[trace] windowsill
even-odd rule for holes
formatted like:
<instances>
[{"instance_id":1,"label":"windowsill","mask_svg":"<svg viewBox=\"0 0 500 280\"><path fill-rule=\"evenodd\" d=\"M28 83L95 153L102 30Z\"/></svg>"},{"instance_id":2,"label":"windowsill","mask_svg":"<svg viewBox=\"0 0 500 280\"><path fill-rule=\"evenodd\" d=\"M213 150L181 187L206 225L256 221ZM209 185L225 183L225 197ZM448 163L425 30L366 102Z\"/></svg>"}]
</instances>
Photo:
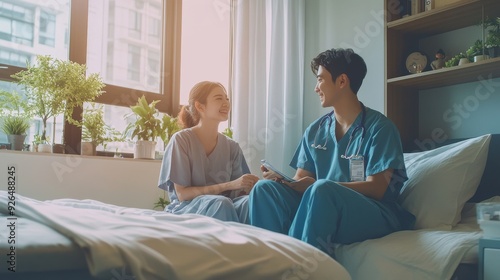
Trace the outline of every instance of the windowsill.
<instances>
[{"instance_id":1,"label":"windowsill","mask_svg":"<svg viewBox=\"0 0 500 280\"><path fill-rule=\"evenodd\" d=\"M123 161L146 162L158 162L162 160L158 159L134 159L132 154L125 154L128 156L120 157L113 157L114 153L109 152L110 155L107 154L107 152L103 152L97 151L98 155L94 156L81 155L75 154L48 153L41 152L21 151L8 150L4 149L0 149L0 154L4 153L13 154L17 154L25 156L25 155L34 156L40 156L63 157L73 157L93 159L102 160L116 160ZM132 155L130 156L127 155Z\"/></svg>"},{"instance_id":2,"label":"windowsill","mask_svg":"<svg viewBox=\"0 0 500 280\"><path fill-rule=\"evenodd\" d=\"M158 160L123 158L116 158L101 156L86 156L71 154L44 153L25 151L0 150L0 183L0 190L7 190L7 185L2 182L7 182L8 166L14 166L16 173L16 194L40 200L47 200L63 198L82 199L91 199L122 206L151 209L160 196L164 195L163 190L157 187L162 162Z\"/></svg>"}]
</instances>

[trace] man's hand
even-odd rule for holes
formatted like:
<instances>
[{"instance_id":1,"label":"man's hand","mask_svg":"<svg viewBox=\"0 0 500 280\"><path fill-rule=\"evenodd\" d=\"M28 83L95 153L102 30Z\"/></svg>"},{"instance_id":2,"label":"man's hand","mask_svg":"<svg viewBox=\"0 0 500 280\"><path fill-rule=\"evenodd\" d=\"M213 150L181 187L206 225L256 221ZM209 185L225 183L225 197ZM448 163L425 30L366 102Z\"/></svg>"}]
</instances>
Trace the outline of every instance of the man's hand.
<instances>
[{"instance_id":1,"label":"man's hand","mask_svg":"<svg viewBox=\"0 0 500 280\"><path fill-rule=\"evenodd\" d=\"M282 180L282 177L273 171L269 170L263 165L261 165L260 169L261 169L263 176L264 179L276 181L278 182Z\"/></svg>"},{"instance_id":2,"label":"man's hand","mask_svg":"<svg viewBox=\"0 0 500 280\"><path fill-rule=\"evenodd\" d=\"M313 177L307 176L300 178L300 179L293 182L291 182L281 181L281 183L297 191L302 193L306 191L305 190L315 182L315 180Z\"/></svg>"}]
</instances>

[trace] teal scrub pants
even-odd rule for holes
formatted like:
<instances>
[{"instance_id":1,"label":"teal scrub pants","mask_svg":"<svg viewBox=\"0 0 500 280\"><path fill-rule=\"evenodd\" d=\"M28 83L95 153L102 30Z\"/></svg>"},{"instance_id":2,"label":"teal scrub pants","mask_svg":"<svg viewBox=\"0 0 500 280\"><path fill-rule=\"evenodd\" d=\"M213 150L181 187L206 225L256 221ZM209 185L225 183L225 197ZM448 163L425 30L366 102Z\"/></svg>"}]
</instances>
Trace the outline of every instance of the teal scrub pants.
<instances>
[{"instance_id":1,"label":"teal scrub pants","mask_svg":"<svg viewBox=\"0 0 500 280\"><path fill-rule=\"evenodd\" d=\"M249 214L250 224L276 232L286 234L306 242L318 248L333 257L333 244L348 244L374 238L378 238L393 232L409 228L400 222L399 206L394 203L383 203L367 197L355 191L329 180L318 180L302 194L282 184L269 180L261 180L253 188L249 197ZM413 216L407 216L411 221Z\"/></svg>"}]
</instances>

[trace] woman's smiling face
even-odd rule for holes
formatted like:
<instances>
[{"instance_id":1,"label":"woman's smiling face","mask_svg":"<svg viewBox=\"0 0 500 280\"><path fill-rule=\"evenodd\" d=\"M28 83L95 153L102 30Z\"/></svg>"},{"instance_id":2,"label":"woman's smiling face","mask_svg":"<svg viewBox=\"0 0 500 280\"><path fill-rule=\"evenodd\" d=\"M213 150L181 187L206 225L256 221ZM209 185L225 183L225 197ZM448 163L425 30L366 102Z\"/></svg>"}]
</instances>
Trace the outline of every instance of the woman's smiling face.
<instances>
[{"instance_id":1,"label":"woman's smiling face","mask_svg":"<svg viewBox=\"0 0 500 280\"><path fill-rule=\"evenodd\" d=\"M219 121L224 121L228 120L231 107L231 105L224 89L220 87L215 87L210 93L207 98L206 102L207 103L203 105L204 109L203 117L206 119L211 119Z\"/></svg>"}]
</instances>

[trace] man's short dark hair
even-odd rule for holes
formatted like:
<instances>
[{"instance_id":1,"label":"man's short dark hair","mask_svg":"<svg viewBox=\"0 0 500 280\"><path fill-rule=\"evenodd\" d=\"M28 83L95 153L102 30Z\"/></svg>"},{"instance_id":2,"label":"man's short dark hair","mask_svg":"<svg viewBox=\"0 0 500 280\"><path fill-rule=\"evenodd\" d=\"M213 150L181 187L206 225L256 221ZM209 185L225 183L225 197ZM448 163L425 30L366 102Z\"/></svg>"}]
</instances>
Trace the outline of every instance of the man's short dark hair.
<instances>
[{"instance_id":1,"label":"man's short dark hair","mask_svg":"<svg viewBox=\"0 0 500 280\"><path fill-rule=\"evenodd\" d=\"M363 59L351 49L345 49L340 48L336 49L327 50L321 53L311 61L311 68L314 74L316 74L320 65L330 72L333 82L342 74L346 74L350 81L351 90L356 94L361 86L363 80L367 72L367 68Z\"/></svg>"}]
</instances>

